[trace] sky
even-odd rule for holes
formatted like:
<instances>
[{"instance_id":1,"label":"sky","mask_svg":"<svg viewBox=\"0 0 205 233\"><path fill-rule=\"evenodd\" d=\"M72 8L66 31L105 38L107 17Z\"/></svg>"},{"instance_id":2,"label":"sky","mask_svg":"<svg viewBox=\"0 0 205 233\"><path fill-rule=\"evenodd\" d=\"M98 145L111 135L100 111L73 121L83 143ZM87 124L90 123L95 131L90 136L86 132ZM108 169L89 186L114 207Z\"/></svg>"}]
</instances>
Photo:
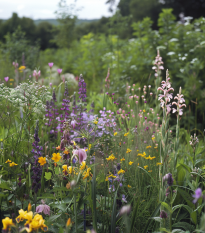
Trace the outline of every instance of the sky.
<instances>
[{"instance_id":1,"label":"sky","mask_svg":"<svg viewBox=\"0 0 205 233\"><path fill-rule=\"evenodd\" d=\"M58 4L60 0L5 0L0 0L0 19L7 19L11 17L13 12L17 13L19 17L24 17L22 16L28 17L34 19L39 19L56 18L56 16L54 12L58 9ZM74 0L67 0L68 5L75 3L76 7L80 11L77 11L78 18L83 19L97 19L103 17L101 16L105 16L107 17L113 15L108 11L109 5L105 4L106 0L77 0L76 3L75 2ZM116 0L116 6L119 1L120 0Z\"/></svg>"}]
</instances>

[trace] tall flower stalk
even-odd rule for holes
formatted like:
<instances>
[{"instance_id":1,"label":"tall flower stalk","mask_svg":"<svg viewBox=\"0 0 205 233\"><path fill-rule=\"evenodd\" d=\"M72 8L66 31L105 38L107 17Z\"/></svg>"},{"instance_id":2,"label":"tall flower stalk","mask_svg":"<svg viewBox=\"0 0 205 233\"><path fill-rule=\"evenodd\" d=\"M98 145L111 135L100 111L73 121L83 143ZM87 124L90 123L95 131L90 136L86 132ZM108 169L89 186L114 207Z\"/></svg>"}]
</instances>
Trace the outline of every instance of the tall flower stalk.
<instances>
[{"instance_id":1,"label":"tall flower stalk","mask_svg":"<svg viewBox=\"0 0 205 233\"><path fill-rule=\"evenodd\" d=\"M177 162L177 153L179 146L179 128L180 130L179 116L182 116L183 114L183 109L181 108L186 107L186 104L184 104L185 101L182 94L181 93L181 88L180 86L179 93L180 94L176 94L178 95L173 98L177 100L177 102L172 102L172 105L176 105L177 109L173 108L172 107L172 112L175 113L177 113L177 117L176 134L176 139L174 149L174 168L176 168Z\"/></svg>"}]
</instances>

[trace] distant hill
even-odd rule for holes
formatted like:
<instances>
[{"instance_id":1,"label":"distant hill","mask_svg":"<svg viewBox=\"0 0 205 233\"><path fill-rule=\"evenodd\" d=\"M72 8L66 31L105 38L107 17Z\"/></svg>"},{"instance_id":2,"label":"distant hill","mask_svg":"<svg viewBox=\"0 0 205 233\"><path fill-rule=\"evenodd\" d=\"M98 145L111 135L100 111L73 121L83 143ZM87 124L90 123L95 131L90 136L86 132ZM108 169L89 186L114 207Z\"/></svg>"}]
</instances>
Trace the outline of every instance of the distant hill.
<instances>
[{"instance_id":1,"label":"distant hill","mask_svg":"<svg viewBox=\"0 0 205 233\"><path fill-rule=\"evenodd\" d=\"M37 25L42 22L48 22L53 25L59 25L59 21L58 23L57 19L36 19L38 20L34 20L34 23ZM84 19L77 19L76 25L79 25L85 23L95 22L99 20L100 19L94 19L90 20Z\"/></svg>"},{"instance_id":2,"label":"distant hill","mask_svg":"<svg viewBox=\"0 0 205 233\"><path fill-rule=\"evenodd\" d=\"M59 21L58 23L57 19L36 19L38 20L34 20L34 23L37 25L42 22L48 22L53 25L59 25ZM100 19L94 19L90 20L86 19L77 19L76 25L78 25L86 23L95 22L99 20ZM4 19L0 19L0 20L5 21L7 20Z\"/></svg>"}]
</instances>

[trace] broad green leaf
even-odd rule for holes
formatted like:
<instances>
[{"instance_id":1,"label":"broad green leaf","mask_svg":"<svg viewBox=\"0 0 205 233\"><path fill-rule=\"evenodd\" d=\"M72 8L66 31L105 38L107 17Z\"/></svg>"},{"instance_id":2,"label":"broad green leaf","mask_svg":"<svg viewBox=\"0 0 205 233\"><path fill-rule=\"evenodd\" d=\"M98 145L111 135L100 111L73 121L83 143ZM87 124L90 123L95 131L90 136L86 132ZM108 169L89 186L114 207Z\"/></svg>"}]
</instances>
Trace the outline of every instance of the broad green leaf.
<instances>
[{"instance_id":1,"label":"broad green leaf","mask_svg":"<svg viewBox=\"0 0 205 233\"><path fill-rule=\"evenodd\" d=\"M57 215L54 215L50 217L49 216L48 222L53 222L61 216L61 214Z\"/></svg>"},{"instance_id":2,"label":"broad green leaf","mask_svg":"<svg viewBox=\"0 0 205 233\"><path fill-rule=\"evenodd\" d=\"M161 202L161 205L165 207L171 214L172 212L172 208L165 202Z\"/></svg>"},{"instance_id":3,"label":"broad green leaf","mask_svg":"<svg viewBox=\"0 0 205 233\"><path fill-rule=\"evenodd\" d=\"M50 180L52 175L52 173L50 172L45 172L45 176L44 176L46 180Z\"/></svg>"},{"instance_id":4,"label":"broad green leaf","mask_svg":"<svg viewBox=\"0 0 205 233\"><path fill-rule=\"evenodd\" d=\"M1 189L12 190L9 186L8 183L4 182L3 181L0 185L0 187Z\"/></svg>"}]
</instances>

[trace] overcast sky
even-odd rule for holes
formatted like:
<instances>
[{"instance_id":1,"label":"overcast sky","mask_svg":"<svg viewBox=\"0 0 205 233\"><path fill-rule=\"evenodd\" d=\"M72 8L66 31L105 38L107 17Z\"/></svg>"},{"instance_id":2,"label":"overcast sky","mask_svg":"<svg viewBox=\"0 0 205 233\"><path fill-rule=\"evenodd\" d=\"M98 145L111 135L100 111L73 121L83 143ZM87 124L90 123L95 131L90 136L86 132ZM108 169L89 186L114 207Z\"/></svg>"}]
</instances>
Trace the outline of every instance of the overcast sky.
<instances>
[{"instance_id":1,"label":"overcast sky","mask_svg":"<svg viewBox=\"0 0 205 233\"><path fill-rule=\"evenodd\" d=\"M20 17L24 16L29 17L33 19L37 19L56 18L56 16L54 13L58 8L58 4L60 0L0 0L0 19L6 19L10 18L13 12L17 12ZM109 5L105 4L106 0L77 0L76 3L76 7L78 8L82 8L78 13L78 17L82 19L95 19L100 18L103 16L110 16L111 14L108 10ZM74 0L67 0L67 4L69 5L75 2ZM119 1L120 0L116 0L116 5Z\"/></svg>"}]
</instances>

